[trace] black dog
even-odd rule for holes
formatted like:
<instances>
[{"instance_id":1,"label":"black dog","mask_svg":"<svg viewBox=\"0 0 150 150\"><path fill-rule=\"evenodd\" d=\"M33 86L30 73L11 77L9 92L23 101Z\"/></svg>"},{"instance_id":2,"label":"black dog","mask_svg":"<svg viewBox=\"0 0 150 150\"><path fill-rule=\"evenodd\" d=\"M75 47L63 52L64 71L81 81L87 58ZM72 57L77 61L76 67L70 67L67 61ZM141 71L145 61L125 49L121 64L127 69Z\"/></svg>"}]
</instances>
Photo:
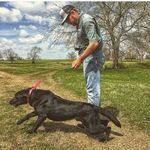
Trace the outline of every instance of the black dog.
<instances>
[{"instance_id":1,"label":"black dog","mask_svg":"<svg viewBox=\"0 0 150 150\"><path fill-rule=\"evenodd\" d=\"M16 106L29 103L33 108L34 106L34 111L28 114L17 122L17 125L19 125L30 118L35 116L39 116L38 117L32 128L27 132L32 133L33 133L37 131L38 127L44 122L46 118L48 118L54 121L63 121L67 120L76 119L77 121L81 121L85 128L88 133L93 134L98 134L102 135L98 138L101 140L107 140L111 131L111 127L107 127L107 123L102 124L102 122L99 117L99 114L105 116L111 120L116 126L121 127L120 123L114 115L107 110L103 108L98 107L88 103L71 101L62 98L47 90L37 89L32 92L32 95L30 92L31 88L30 88L19 91L15 95L15 99L14 97L11 101L10 99L10 104ZM30 93L31 95L28 94Z\"/></svg>"}]
</instances>

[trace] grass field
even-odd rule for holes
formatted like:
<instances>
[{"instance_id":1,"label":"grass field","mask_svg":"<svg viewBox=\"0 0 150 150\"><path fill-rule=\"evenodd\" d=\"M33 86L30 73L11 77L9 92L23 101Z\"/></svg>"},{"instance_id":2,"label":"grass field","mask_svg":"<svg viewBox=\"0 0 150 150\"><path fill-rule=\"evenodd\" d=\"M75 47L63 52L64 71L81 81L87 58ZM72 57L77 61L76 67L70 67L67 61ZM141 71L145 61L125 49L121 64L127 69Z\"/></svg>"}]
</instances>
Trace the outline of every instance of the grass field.
<instances>
[{"instance_id":1,"label":"grass field","mask_svg":"<svg viewBox=\"0 0 150 150\"><path fill-rule=\"evenodd\" d=\"M102 106L109 104L112 106L116 107L122 111L125 116L129 118L130 121L136 125L141 128L150 130L150 62L142 62L144 63L136 62L124 62L123 64L124 68L117 70L110 69L111 63L110 61L105 64L105 68L101 75L101 84L102 92L101 90L102 100ZM37 77L44 74L46 75L49 72L54 72L53 77L60 85L71 91L77 95L85 99L86 100L85 82L83 76L82 69L82 65L78 70L74 70L70 68L71 64L71 60L53 60L49 61L45 60L39 61L35 64L31 64L31 62L27 61L21 61L11 64L8 62L0 62L0 70L10 73L22 75L29 74Z\"/></svg>"},{"instance_id":2,"label":"grass field","mask_svg":"<svg viewBox=\"0 0 150 150\"><path fill-rule=\"evenodd\" d=\"M123 112L123 115L128 118L131 122L135 124L140 128L148 130L150 130L150 62L140 63L135 62L131 63L127 62L129 63L124 63L125 68L117 70L115 70L109 69L109 63L106 64L106 69L102 72L101 77L101 84L102 92L101 90L102 98L102 104L103 106L109 104L112 106L116 107ZM78 95L86 99L85 84L82 73L82 69L75 71L69 68L67 68L63 70L59 70L53 75L54 79L66 88L69 89L74 92Z\"/></svg>"},{"instance_id":3,"label":"grass field","mask_svg":"<svg viewBox=\"0 0 150 150\"><path fill-rule=\"evenodd\" d=\"M0 148L7 149L62 149L71 149L73 148L78 149L83 146L83 150L85 143L80 141L80 137L84 139L89 140L84 135L78 134L76 139L74 132L75 128L60 124L53 124L56 126L60 125L63 128L71 128L71 133L66 135L62 134L60 130L53 132L53 127L50 126L50 133L52 134L48 134L41 129L36 136L34 135L29 135L24 131L33 123L31 119L28 123L23 124L23 126L17 126L13 123L20 118L25 115L28 108L22 106L16 109L12 109L12 106L8 105L8 100L13 96L16 91L25 87L31 86L30 78L35 81L41 79L49 84L47 79L49 78L49 73L51 73L54 80L61 88L72 93L78 97L80 97L86 101L85 81L84 80L82 70L82 66L76 70L71 69L71 60L42 60L32 65L30 61L18 61L11 64L5 60L5 62L1 61L0 64L0 71L8 73L13 76L16 75L17 77L4 76L0 76L0 84L1 82L0 91L1 96L0 107L1 112L0 117L0 142ZM141 63L137 62L123 62L123 68L118 70L114 70L110 68L112 62L107 62L103 71L101 75L101 82L102 92L101 90L102 97L102 106L107 106L107 105L115 107L120 110L121 114L121 118L127 118L131 124L137 127L148 134L150 133L150 62L145 62ZM18 78L27 76L29 77L24 80ZM132 137L125 139L127 140L132 138ZM114 143L112 143L112 147L114 147ZM87 143L87 147L91 146ZM45 89L49 88L46 85ZM14 82L17 85L13 85ZM138 142L142 140L140 138ZM17 79L18 83L15 82ZM50 125L49 122L46 123ZM123 145L125 140L123 140ZM67 143L64 145L65 141ZM63 137L66 136L66 139Z\"/></svg>"}]
</instances>

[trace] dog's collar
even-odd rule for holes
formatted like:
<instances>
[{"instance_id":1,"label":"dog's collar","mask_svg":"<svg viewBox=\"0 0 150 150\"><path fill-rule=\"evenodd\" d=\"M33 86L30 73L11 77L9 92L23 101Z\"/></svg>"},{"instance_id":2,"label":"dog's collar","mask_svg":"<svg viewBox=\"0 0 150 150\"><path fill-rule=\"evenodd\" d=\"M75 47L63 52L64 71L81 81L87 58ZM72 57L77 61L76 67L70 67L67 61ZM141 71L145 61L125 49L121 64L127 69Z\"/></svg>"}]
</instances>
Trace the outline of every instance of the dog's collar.
<instances>
[{"instance_id":1,"label":"dog's collar","mask_svg":"<svg viewBox=\"0 0 150 150\"><path fill-rule=\"evenodd\" d=\"M30 97L32 94L32 93L36 88L34 88L34 87L30 89L27 97L27 104L29 104L30 98Z\"/></svg>"},{"instance_id":2,"label":"dog's collar","mask_svg":"<svg viewBox=\"0 0 150 150\"><path fill-rule=\"evenodd\" d=\"M34 87L30 89L27 97L27 104L29 104L30 98L31 94L32 96L33 91L37 89L37 88L40 84L42 81L40 80L37 82L36 82L34 86L32 86Z\"/></svg>"}]
</instances>

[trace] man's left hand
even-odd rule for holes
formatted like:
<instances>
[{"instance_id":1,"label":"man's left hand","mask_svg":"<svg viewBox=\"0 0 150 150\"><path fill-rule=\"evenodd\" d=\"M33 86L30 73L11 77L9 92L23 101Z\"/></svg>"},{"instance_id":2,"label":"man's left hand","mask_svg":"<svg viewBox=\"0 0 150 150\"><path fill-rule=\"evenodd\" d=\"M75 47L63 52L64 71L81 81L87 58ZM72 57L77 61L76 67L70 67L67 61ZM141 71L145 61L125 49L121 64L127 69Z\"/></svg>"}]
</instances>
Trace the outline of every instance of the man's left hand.
<instances>
[{"instance_id":1,"label":"man's left hand","mask_svg":"<svg viewBox=\"0 0 150 150\"><path fill-rule=\"evenodd\" d=\"M74 61L73 60L72 67L74 69L75 69L79 67L81 64L82 62L79 58L77 59Z\"/></svg>"}]
</instances>

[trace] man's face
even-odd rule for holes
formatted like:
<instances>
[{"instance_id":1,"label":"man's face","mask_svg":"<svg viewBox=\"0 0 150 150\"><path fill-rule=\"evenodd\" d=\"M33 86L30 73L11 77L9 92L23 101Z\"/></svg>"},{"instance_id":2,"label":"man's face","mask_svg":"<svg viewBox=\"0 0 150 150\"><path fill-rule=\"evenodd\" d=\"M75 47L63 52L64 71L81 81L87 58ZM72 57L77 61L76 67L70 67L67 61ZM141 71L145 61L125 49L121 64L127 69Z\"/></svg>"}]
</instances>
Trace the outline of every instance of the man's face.
<instances>
[{"instance_id":1,"label":"man's face","mask_svg":"<svg viewBox=\"0 0 150 150\"><path fill-rule=\"evenodd\" d=\"M75 26L77 25L77 23L79 16L78 12L77 12L73 10L70 12L70 14L67 19L66 22L67 23L72 25Z\"/></svg>"}]
</instances>

